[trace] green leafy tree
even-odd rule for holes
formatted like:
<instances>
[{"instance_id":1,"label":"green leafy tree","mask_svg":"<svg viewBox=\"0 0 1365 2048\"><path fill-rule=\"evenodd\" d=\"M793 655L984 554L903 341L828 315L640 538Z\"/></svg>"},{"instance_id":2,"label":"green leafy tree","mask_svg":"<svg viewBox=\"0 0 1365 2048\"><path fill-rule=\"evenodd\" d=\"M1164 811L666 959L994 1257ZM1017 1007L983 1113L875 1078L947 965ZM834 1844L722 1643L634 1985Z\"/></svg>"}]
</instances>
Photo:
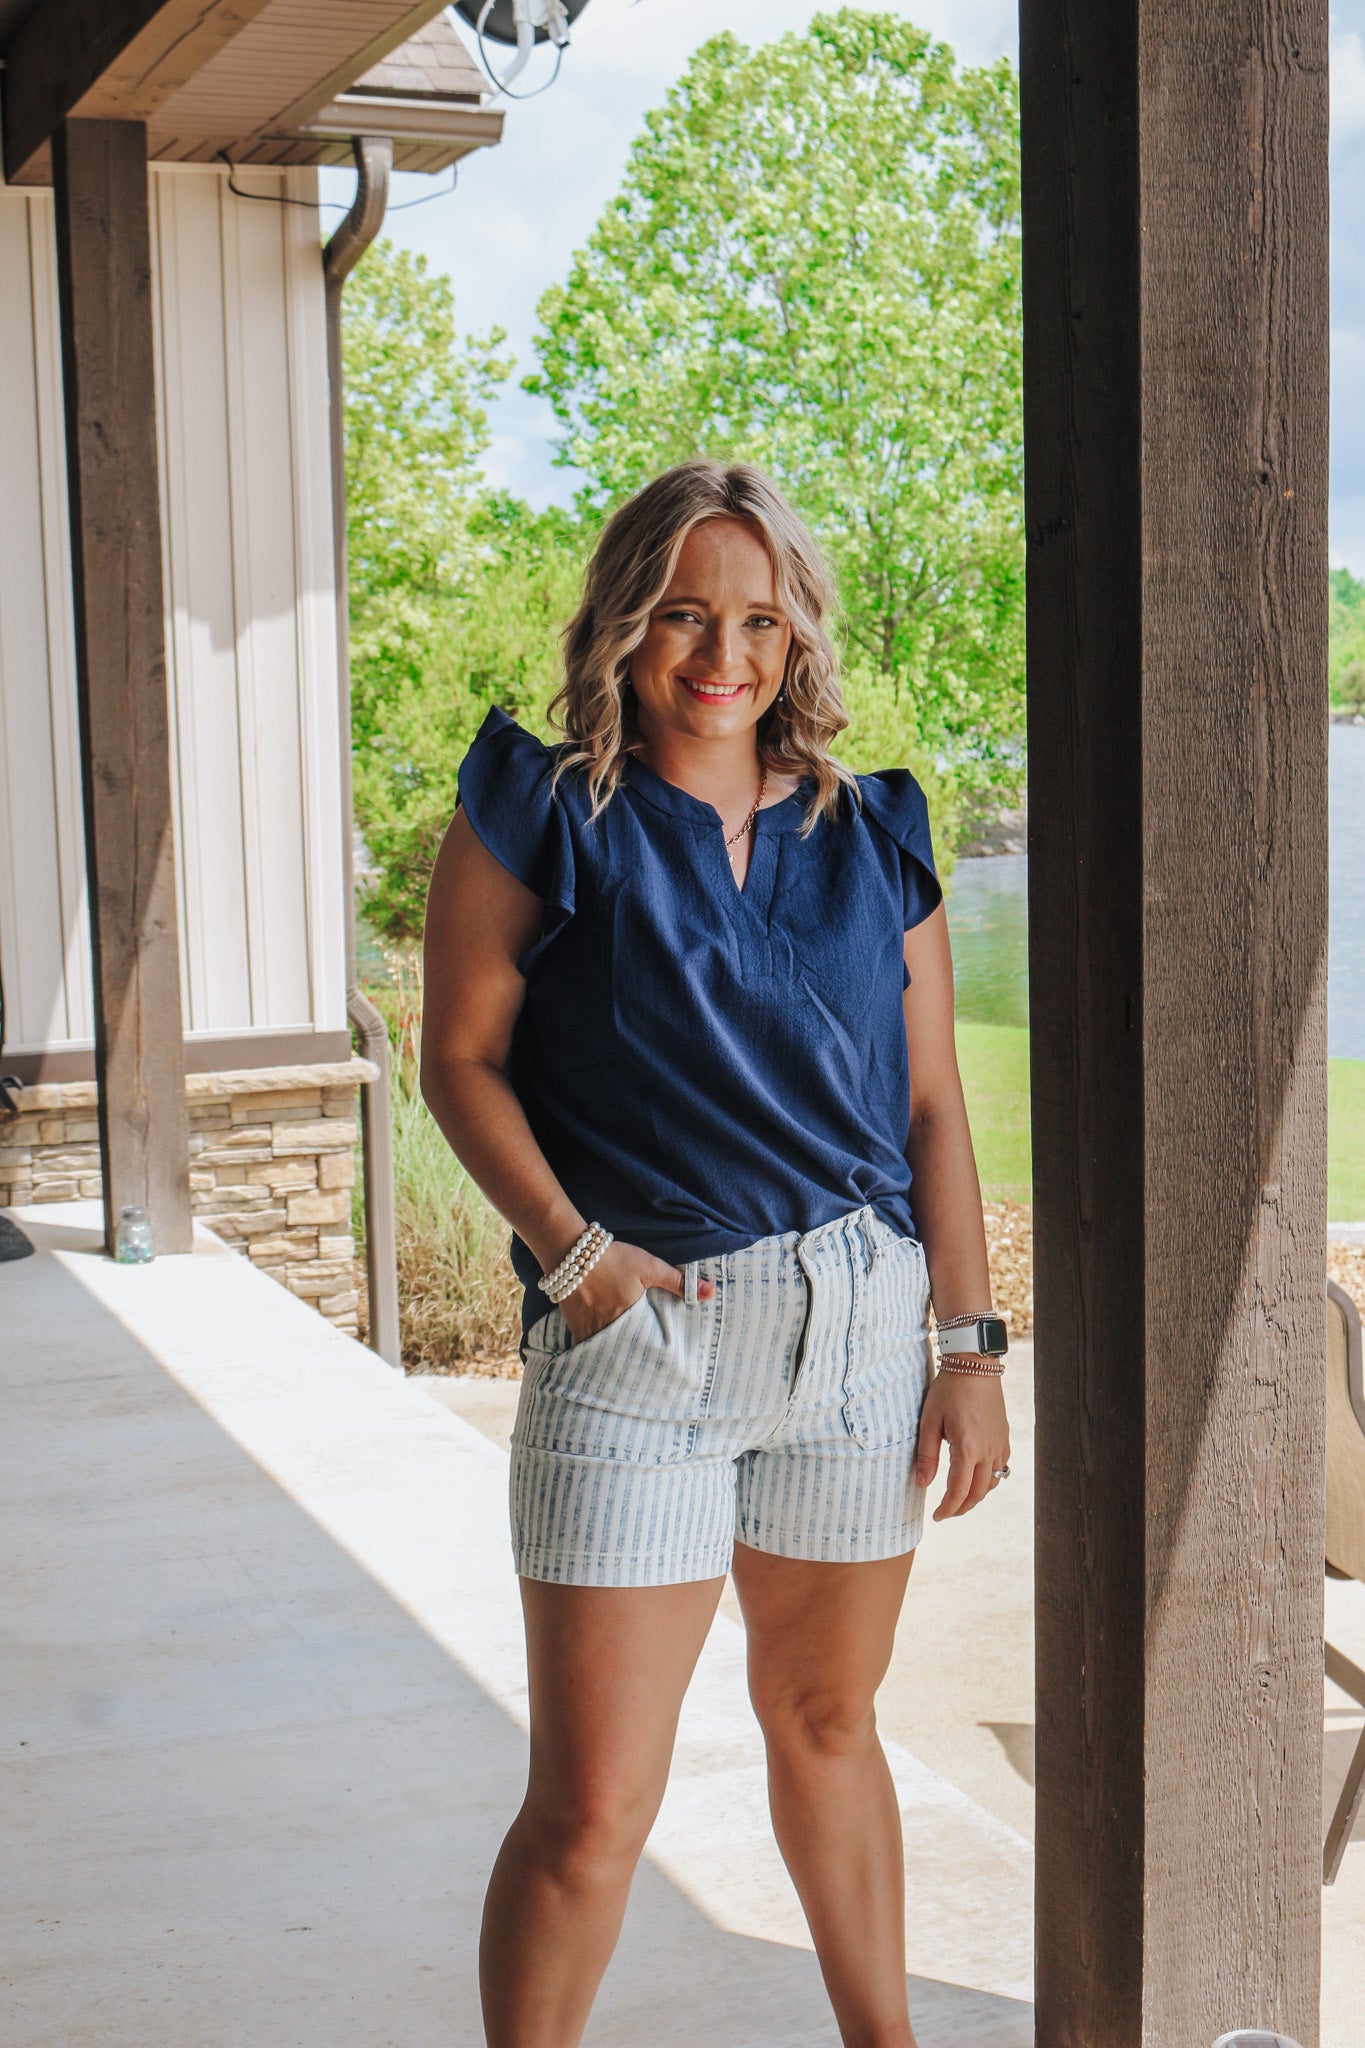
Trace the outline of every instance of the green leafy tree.
<instances>
[{"instance_id":1,"label":"green leafy tree","mask_svg":"<svg viewBox=\"0 0 1365 2048\"><path fill-rule=\"evenodd\" d=\"M1022 771L1022 464L1016 79L1008 63L959 73L950 50L900 18L846 8L757 50L724 33L703 46L633 146L622 188L575 259L566 282L541 300L540 372L526 386L548 396L564 429L559 459L584 473L583 508L596 512L636 489L661 466L699 452L758 461L776 475L820 536L839 574L851 657L880 677L885 704L951 764L961 785L1012 784Z\"/></svg>"},{"instance_id":2,"label":"green leafy tree","mask_svg":"<svg viewBox=\"0 0 1365 2048\"><path fill-rule=\"evenodd\" d=\"M485 337L459 337L450 279L428 269L426 260L381 239L365 256L349 283L344 303L343 364L346 393L346 471L353 686L357 741L368 740L380 706L421 674L432 633L476 561L470 523L489 435L485 405L513 366L499 351L506 336L496 328Z\"/></svg>"},{"instance_id":3,"label":"green leafy tree","mask_svg":"<svg viewBox=\"0 0 1365 2048\"><path fill-rule=\"evenodd\" d=\"M1329 672L1333 701L1358 713L1365 712L1365 583L1343 568L1332 572L1330 579L1329 614Z\"/></svg>"},{"instance_id":4,"label":"green leafy tree","mask_svg":"<svg viewBox=\"0 0 1365 2048\"><path fill-rule=\"evenodd\" d=\"M429 271L425 261L381 241L367 254L347 289L343 334L356 816L379 870L366 910L383 939L400 942L420 937L427 883L437 844L455 806L457 765L491 702L538 726L555 684L556 634L574 608L580 554L576 521L560 511L538 516L514 499L486 491L479 462L489 442L486 405L511 368L499 329L480 339L459 336L450 279Z\"/></svg>"},{"instance_id":5,"label":"green leafy tree","mask_svg":"<svg viewBox=\"0 0 1365 2048\"><path fill-rule=\"evenodd\" d=\"M537 514L508 494L493 494L471 510L464 534L472 556L447 604L426 619L418 668L395 678L370 713L363 747L355 757L356 811L380 874L367 896L366 914L383 938L401 943L421 937L427 885L437 849L455 807L458 766L490 705L496 704L548 739L545 710L560 678L559 636L578 602L586 544L577 522L559 509Z\"/></svg>"},{"instance_id":6,"label":"green leafy tree","mask_svg":"<svg viewBox=\"0 0 1365 2048\"><path fill-rule=\"evenodd\" d=\"M950 875L955 864L954 846L961 822L961 800L956 778L944 771L912 729L903 704L897 704L884 679L868 662L846 664L841 681L851 724L832 749L856 774L897 767L910 768L926 793L937 874L944 880Z\"/></svg>"}]
</instances>

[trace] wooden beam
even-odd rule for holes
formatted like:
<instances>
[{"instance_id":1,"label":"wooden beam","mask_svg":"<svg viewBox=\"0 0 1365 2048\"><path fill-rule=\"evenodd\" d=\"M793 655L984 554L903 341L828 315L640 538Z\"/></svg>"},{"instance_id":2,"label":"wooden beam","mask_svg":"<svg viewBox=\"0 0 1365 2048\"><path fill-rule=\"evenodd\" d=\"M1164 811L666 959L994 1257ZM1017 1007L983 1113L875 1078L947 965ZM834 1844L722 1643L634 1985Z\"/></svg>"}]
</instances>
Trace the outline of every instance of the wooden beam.
<instances>
[{"instance_id":1,"label":"wooden beam","mask_svg":"<svg viewBox=\"0 0 1365 2048\"><path fill-rule=\"evenodd\" d=\"M146 29L127 44L78 105L82 118L152 119L158 108L208 66L214 57L262 13L269 0L166 0Z\"/></svg>"},{"instance_id":2,"label":"wooden beam","mask_svg":"<svg viewBox=\"0 0 1365 2048\"><path fill-rule=\"evenodd\" d=\"M59 122L75 111L85 118L147 119L262 11L268 0L43 0L6 53L3 82L5 176L11 183L33 178L32 159L48 144Z\"/></svg>"},{"instance_id":3,"label":"wooden beam","mask_svg":"<svg viewBox=\"0 0 1365 2048\"><path fill-rule=\"evenodd\" d=\"M154 373L154 351L145 128L139 122L64 122L54 137L55 200L80 732L95 1001L95 1054L107 1243L125 1203L149 1207L158 1252L189 1251L192 1239L176 885L174 869Z\"/></svg>"},{"instance_id":4,"label":"wooden beam","mask_svg":"<svg viewBox=\"0 0 1365 2048\"><path fill-rule=\"evenodd\" d=\"M1308 2048L1318 2041L1322 1677L1326 860L1327 0L1024 0L1022 17L1032 1036L1037 1356L1037 2040L1051 2048L1204 2048L1234 2026L1278 2028Z\"/></svg>"},{"instance_id":5,"label":"wooden beam","mask_svg":"<svg viewBox=\"0 0 1365 2048\"><path fill-rule=\"evenodd\" d=\"M13 183L36 150L49 141L58 125L119 53L158 13L162 0L43 0L6 50L2 81L5 177Z\"/></svg>"}]
</instances>

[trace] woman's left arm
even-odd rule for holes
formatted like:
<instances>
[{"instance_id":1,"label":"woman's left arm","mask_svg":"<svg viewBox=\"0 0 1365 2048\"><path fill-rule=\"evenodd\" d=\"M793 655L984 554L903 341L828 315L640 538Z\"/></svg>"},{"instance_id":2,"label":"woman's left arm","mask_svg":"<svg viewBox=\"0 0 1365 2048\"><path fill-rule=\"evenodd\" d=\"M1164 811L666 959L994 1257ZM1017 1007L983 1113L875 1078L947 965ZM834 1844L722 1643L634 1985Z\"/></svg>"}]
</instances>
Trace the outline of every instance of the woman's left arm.
<instances>
[{"instance_id":1,"label":"woman's left arm","mask_svg":"<svg viewBox=\"0 0 1365 2048\"><path fill-rule=\"evenodd\" d=\"M992 1306L981 1195L955 1049L952 963L945 910L941 905L904 937L904 957L912 979L903 998L912 1100L906 1155L913 1175L912 1199L917 1231L924 1246L935 1312L941 1322L958 1314L983 1313ZM931 1483L938 1469L940 1446L946 1442L950 1458L947 1488L933 1519L944 1519L975 1506L992 1487L992 1472L1008 1463L1009 1432L1000 1378L940 1371L930 1385L921 1414L915 1479L923 1486Z\"/></svg>"}]
</instances>

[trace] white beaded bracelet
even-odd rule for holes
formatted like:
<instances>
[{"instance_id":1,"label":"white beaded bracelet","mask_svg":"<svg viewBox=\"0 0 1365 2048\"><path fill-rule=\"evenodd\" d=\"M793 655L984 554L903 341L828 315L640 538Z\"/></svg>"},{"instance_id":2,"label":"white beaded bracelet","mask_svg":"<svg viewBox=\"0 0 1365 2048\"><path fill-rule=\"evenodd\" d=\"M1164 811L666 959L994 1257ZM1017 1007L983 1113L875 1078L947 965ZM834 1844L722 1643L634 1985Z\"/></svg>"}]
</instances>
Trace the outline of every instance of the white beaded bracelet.
<instances>
[{"instance_id":1,"label":"white beaded bracelet","mask_svg":"<svg viewBox=\"0 0 1365 2048\"><path fill-rule=\"evenodd\" d=\"M602 1256L614 1238L600 1223L593 1221L558 1264L541 1278L541 1291L552 1304L557 1304L576 1289Z\"/></svg>"}]
</instances>

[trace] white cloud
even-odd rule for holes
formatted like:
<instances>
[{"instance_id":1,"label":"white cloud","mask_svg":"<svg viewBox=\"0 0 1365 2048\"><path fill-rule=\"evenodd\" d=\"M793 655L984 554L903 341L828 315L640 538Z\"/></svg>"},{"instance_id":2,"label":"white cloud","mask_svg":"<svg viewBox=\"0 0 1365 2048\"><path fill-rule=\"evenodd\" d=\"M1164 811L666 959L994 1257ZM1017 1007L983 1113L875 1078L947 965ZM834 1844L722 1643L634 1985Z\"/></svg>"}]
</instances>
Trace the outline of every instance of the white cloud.
<instances>
[{"instance_id":1,"label":"white cloud","mask_svg":"<svg viewBox=\"0 0 1365 2048\"><path fill-rule=\"evenodd\" d=\"M1333 567L1346 567L1355 575L1365 580L1365 495L1347 496L1335 495L1332 502L1330 559Z\"/></svg>"},{"instance_id":2,"label":"white cloud","mask_svg":"<svg viewBox=\"0 0 1365 2048\"><path fill-rule=\"evenodd\" d=\"M1357 307L1354 321L1334 320L1331 342L1331 464L1334 511L1338 502L1353 499L1365 505L1365 328Z\"/></svg>"},{"instance_id":3,"label":"white cloud","mask_svg":"<svg viewBox=\"0 0 1365 2048\"><path fill-rule=\"evenodd\" d=\"M1333 9L1331 21L1332 190L1332 311L1331 534L1334 561L1365 575L1365 238L1359 194L1365 174L1365 0L1349 0Z\"/></svg>"},{"instance_id":4,"label":"white cloud","mask_svg":"<svg viewBox=\"0 0 1365 2048\"><path fill-rule=\"evenodd\" d=\"M1365 42L1359 32L1348 31L1333 35L1331 43L1330 76L1332 139L1334 149L1365 133Z\"/></svg>"}]
</instances>

